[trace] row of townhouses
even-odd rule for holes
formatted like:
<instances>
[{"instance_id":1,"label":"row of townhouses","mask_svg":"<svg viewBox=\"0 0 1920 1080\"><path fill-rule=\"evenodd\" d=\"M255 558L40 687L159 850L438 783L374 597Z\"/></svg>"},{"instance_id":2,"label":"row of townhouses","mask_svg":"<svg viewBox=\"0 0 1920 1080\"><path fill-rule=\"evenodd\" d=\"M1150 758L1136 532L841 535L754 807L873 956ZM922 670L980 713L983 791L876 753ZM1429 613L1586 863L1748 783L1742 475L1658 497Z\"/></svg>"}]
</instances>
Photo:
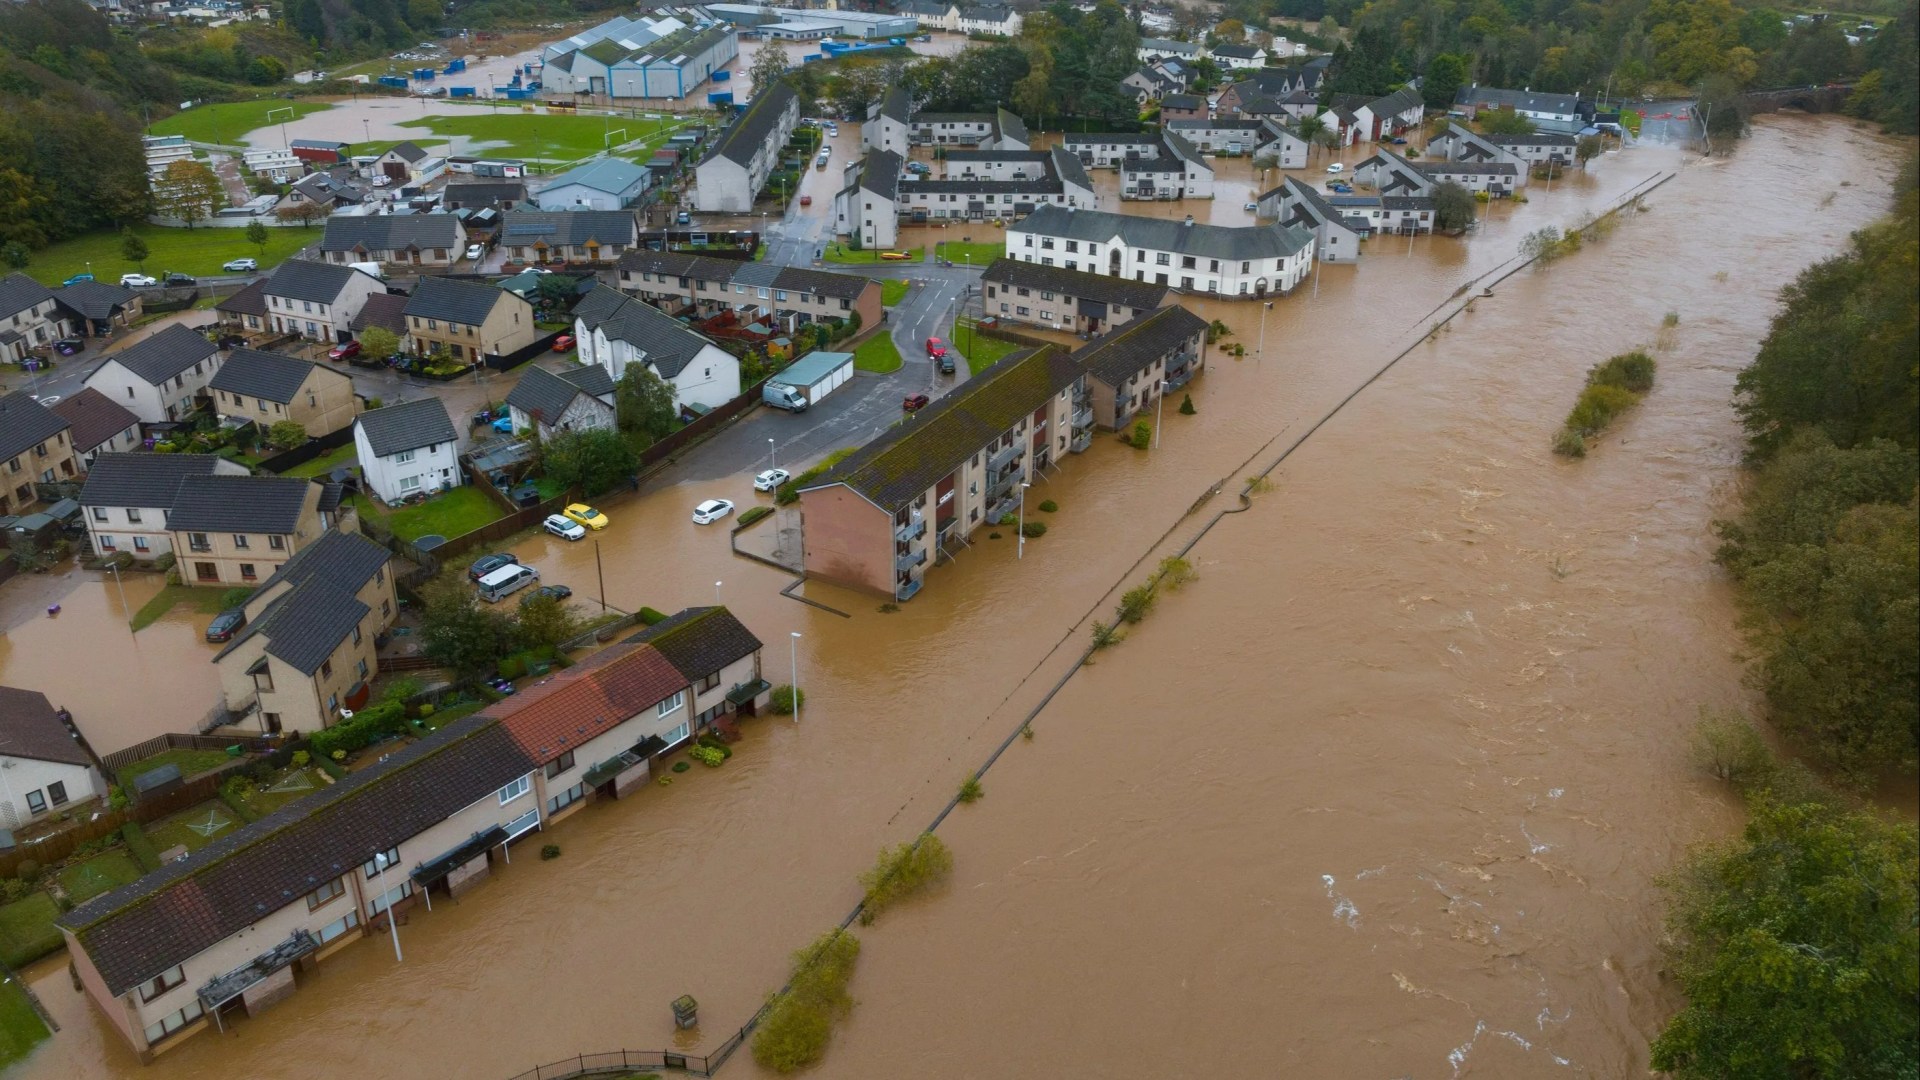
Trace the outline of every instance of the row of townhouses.
<instances>
[{"instance_id":1,"label":"row of townhouses","mask_svg":"<svg viewBox=\"0 0 1920 1080\"><path fill-rule=\"evenodd\" d=\"M30 358L37 350L43 352L55 342L68 337L91 337L128 326L141 315L141 298L134 290L91 280L78 281L52 289L17 271L0 276L0 362L19 363Z\"/></svg>"},{"instance_id":2,"label":"row of townhouses","mask_svg":"<svg viewBox=\"0 0 1920 1080\"><path fill-rule=\"evenodd\" d=\"M918 175L892 150L876 149L846 167L846 185L835 197L836 232L855 237L867 248L884 248L896 245L900 221L1007 220L1023 217L1043 205L1092 208L1097 204L1093 186L1080 159L1058 146L1048 151L1006 150L955 150L941 163L946 175L937 179Z\"/></svg>"},{"instance_id":3,"label":"row of townhouses","mask_svg":"<svg viewBox=\"0 0 1920 1080\"><path fill-rule=\"evenodd\" d=\"M706 157L695 166L694 207L704 213L747 213L780 161L782 152L799 121L799 99L789 85L783 82L759 92L713 143Z\"/></svg>"},{"instance_id":4,"label":"row of townhouses","mask_svg":"<svg viewBox=\"0 0 1920 1080\"><path fill-rule=\"evenodd\" d=\"M1048 206L1008 228L1006 252L1009 258L1155 284L1187 292L1234 298L1249 298L1291 293L1305 278L1314 257L1314 234L1303 228L1275 223L1248 227L1225 227L1170 220Z\"/></svg>"}]
</instances>

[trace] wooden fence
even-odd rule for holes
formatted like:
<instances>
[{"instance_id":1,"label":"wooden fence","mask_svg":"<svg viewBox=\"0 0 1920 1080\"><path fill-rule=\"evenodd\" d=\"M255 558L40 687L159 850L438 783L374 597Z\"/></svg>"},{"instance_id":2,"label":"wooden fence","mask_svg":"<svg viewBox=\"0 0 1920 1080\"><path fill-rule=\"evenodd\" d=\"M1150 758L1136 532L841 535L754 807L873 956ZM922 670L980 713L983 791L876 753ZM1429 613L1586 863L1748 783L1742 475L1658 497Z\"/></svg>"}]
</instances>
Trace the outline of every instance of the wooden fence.
<instances>
[{"instance_id":1,"label":"wooden fence","mask_svg":"<svg viewBox=\"0 0 1920 1080\"><path fill-rule=\"evenodd\" d=\"M244 753L266 753L279 748L281 740L265 736L220 737L168 733L145 741L133 746L104 755L99 759L111 782L119 771L127 766L173 749L210 750L222 750L238 744Z\"/></svg>"},{"instance_id":2,"label":"wooden fence","mask_svg":"<svg viewBox=\"0 0 1920 1080\"><path fill-rule=\"evenodd\" d=\"M21 863L31 859L45 868L70 857L81 845L114 834L131 820L145 825L219 796L220 787L227 779L252 767L256 760L241 757L216 770L187 781L179 787L146 797L140 802L121 810L108 810L66 829L0 854L0 877L16 875Z\"/></svg>"},{"instance_id":3,"label":"wooden fence","mask_svg":"<svg viewBox=\"0 0 1920 1080\"><path fill-rule=\"evenodd\" d=\"M258 468L262 471L278 475L320 457L353 441L353 425L349 425L327 435L311 439L304 445L260 460Z\"/></svg>"}]
</instances>

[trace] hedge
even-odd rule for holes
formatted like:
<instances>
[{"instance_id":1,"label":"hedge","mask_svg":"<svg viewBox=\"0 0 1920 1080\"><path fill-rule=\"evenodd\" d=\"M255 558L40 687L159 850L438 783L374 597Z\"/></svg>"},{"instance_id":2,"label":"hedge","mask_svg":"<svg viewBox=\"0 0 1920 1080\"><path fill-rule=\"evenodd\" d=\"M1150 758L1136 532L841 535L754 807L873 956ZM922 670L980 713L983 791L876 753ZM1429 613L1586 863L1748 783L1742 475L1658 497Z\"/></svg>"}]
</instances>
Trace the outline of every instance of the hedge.
<instances>
[{"instance_id":1,"label":"hedge","mask_svg":"<svg viewBox=\"0 0 1920 1080\"><path fill-rule=\"evenodd\" d=\"M121 835L131 855L144 871L150 872L160 869L162 864L155 846L145 833L143 828L138 822L130 821L124 824L121 830Z\"/></svg>"},{"instance_id":2,"label":"hedge","mask_svg":"<svg viewBox=\"0 0 1920 1080\"><path fill-rule=\"evenodd\" d=\"M383 701L361 710L349 719L313 734L308 740L315 758L330 759L335 751L355 752L382 737L402 735L407 731L405 704L398 701Z\"/></svg>"}]
</instances>

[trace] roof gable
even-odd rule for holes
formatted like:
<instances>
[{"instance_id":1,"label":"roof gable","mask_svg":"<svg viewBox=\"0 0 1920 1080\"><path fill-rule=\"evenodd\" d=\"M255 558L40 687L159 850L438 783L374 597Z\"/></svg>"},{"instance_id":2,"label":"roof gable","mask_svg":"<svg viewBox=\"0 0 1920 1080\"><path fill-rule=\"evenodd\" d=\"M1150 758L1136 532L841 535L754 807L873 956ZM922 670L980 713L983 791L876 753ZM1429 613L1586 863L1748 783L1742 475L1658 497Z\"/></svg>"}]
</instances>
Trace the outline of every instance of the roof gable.
<instances>
[{"instance_id":1,"label":"roof gable","mask_svg":"<svg viewBox=\"0 0 1920 1080\"><path fill-rule=\"evenodd\" d=\"M425 446L456 441L457 436L444 402L436 397L426 397L361 413L355 420L376 457L384 457Z\"/></svg>"},{"instance_id":2,"label":"roof gable","mask_svg":"<svg viewBox=\"0 0 1920 1080\"><path fill-rule=\"evenodd\" d=\"M71 424L71 438L76 451L82 453L90 451L139 423L137 415L92 387L84 387L79 393L61 400L51 409Z\"/></svg>"},{"instance_id":3,"label":"roof gable","mask_svg":"<svg viewBox=\"0 0 1920 1080\"><path fill-rule=\"evenodd\" d=\"M291 535L297 531L309 493L317 491L317 486L302 478L209 473L187 475L181 479L167 515L168 530Z\"/></svg>"},{"instance_id":4,"label":"roof gable","mask_svg":"<svg viewBox=\"0 0 1920 1080\"><path fill-rule=\"evenodd\" d=\"M14 757L84 766L91 764L46 696L38 691L0 685L0 756Z\"/></svg>"},{"instance_id":5,"label":"roof gable","mask_svg":"<svg viewBox=\"0 0 1920 1080\"><path fill-rule=\"evenodd\" d=\"M111 356L109 363L115 363L149 385L158 386L195 365L214 357L218 348L199 333L176 323L144 340Z\"/></svg>"}]
</instances>

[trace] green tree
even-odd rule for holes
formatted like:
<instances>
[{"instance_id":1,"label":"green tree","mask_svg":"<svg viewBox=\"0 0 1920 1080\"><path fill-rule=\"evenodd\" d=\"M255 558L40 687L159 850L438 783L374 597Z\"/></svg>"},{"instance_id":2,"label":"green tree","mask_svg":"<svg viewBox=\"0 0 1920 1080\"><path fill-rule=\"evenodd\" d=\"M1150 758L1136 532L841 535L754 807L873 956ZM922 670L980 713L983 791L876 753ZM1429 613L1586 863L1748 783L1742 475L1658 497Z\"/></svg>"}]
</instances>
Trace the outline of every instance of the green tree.
<instances>
[{"instance_id":1,"label":"green tree","mask_svg":"<svg viewBox=\"0 0 1920 1080\"><path fill-rule=\"evenodd\" d=\"M1695 108L1703 118L1707 135L1711 139L1736 139L1744 135L1747 126L1745 105L1740 83L1730 76L1716 73L1704 79L1695 86Z\"/></svg>"},{"instance_id":2,"label":"green tree","mask_svg":"<svg viewBox=\"0 0 1920 1080\"><path fill-rule=\"evenodd\" d=\"M536 285L536 294L539 305L543 310L566 310L571 304L575 296L578 282L575 278L560 274L544 274L539 276Z\"/></svg>"},{"instance_id":3,"label":"green tree","mask_svg":"<svg viewBox=\"0 0 1920 1080\"><path fill-rule=\"evenodd\" d=\"M303 424L293 420L284 420L272 424L268 431L267 439L270 445L277 449L290 450L305 444L308 438L308 434Z\"/></svg>"},{"instance_id":4,"label":"green tree","mask_svg":"<svg viewBox=\"0 0 1920 1080\"><path fill-rule=\"evenodd\" d=\"M500 658L510 653L516 630L511 620L492 605L482 605L475 591L459 576L444 576L428 583L423 591L424 611L421 624L422 649L427 657L463 676L472 676L491 671Z\"/></svg>"},{"instance_id":5,"label":"green tree","mask_svg":"<svg viewBox=\"0 0 1920 1080\"><path fill-rule=\"evenodd\" d=\"M256 219L249 222L245 230L245 237L247 242L255 246L260 255L264 257L264 249L269 239L269 233L264 223Z\"/></svg>"},{"instance_id":6,"label":"green tree","mask_svg":"<svg viewBox=\"0 0 1920 1080\"><path fill-rule=\"evenodd\" d=\"M631 363L625 369L615 389L615 408L618 428L638 448L645 448L675 430L677 415L672 388L664 382L645 363Z\"/></svg>"},{"instance_id":7,"label":"green tree","mask_svg":"<svg viewBox=\"0 0 1920 1080\"><path fill-rule=\"evenodd\" d=\"M1429 63L1422 81L1421 89L1427 108L1443 112L1452 106L1460 88L1467 83L1470 73L1468 58L1450 53L1443 53L1434 57Z\"/></svg>"},{"instance_id":8,"label":"green tree","mask_svg":"<svg viewBox=\"0 0 1920 1080\"><path fill-rule=\"evenodd\" d=\"M1525 115L1513 110L1503 108L1483 111L1477 117L1482 132L1492 135L1522 135L1531 134L1536 130L1533 121Z\"/></svg>"},{"instance_id":9,"label":"green tree","mask_svg":"<svg viewBox=\"0 0 1920 1080\"><path fill-rule=\"evenodd\" d=\"M1237 19L1229 18L1222 21L1214 27L1212 36L1216 42L1227 43L1239 43L1244 41L1246 36L1246 25Z\"/></svg>"},{"instance_id":10,"label":"green tree","mask_svg":"<svg viewBox=\"0 0 1920 1080\"><path fill-rule=\"evenodd\" d=\"M11 267L17 270L22 269L29 265L31 257L30 249L24 244L17 241L8 241L0 251L0 257Z\"/></svg>"},{"instance_id":11,"label":"green tree","mask_svg":"<svg viewBox=\"0 0 1920 1080\"><path fill-rule=\"evenodd\" d=\"M578 621L561 601L551 595L531 594L519 605L516 623L517 644L523 649L538 649L556 647L579 632Z\"/></svg>"},{"instance_id":12,"label":"green tree","mask_svg":"<svg viewBox=\"0 0 1920 1080\"><path fill-rule=\"evenodd\" d=\"M1920 959L1914 927L1920 919L1920 849L1912 823L1891 823L1871 814L1814 803L1771 805L1763 798L1738 841L1699 852L1665 882L1672 898L1669 923L1673 969L1689 1002L1653 1043L1652 1066L1684 1080L1797 1080L1808 1077L1904 1077L1920 1072L1920 1013L1913 1005L1920 988Z\"/></svg>"},{"instance_id":13,"label":"green tree","mask_svg":"<svg viewBox=\"0 0 1920 1080\"><path fill-rule=\"evenodd\" d=\"M154 186L156 209L164 216L179 220L191 230L196 223L207 219L226 202L224 187L216 174L207 166L191 160L179 160L169 165Z\"/></svg>"},{"instance_id":14,"label":"green tree","mask_svg":"<svg viewBox=\"0 0 1920 1080\"><path fill-rule=\"evenodd\" d=\"M760 48L747 72L752 94L757 97L764 88L770 88L785 75L788 65L785 49L777 47Z\"/></svg>"},{"instance_id":15,"label":"green tree","mask_svg":"<svg viewBox=\"0 0 1920 1080\"><path fill-rule=\"evenodd\" d=\"M1593 159L1601 154L1604 149L1604 143L1600 135L1587 135L1579 138L1576 143L1575 150L1575 157L1583 167Z\"/></svg>"},{"instance_id":16,"label":"green tree","mask_svg":"<svg viewBox=\"0 0 1920 1080\"><path fill-rule=\"evenodd\" d=\"M1477 215L1477 205L1472 193L1456 182L1446 181L1436 186L1433 196L1435 212L1435 227L1445 232L1463 229L1473 222Z\"/></svg>"},{"instance_id":17,"label":"green tree","mask_svg":"<svg viewBox=\"0 0 1920 1080\"><path fill-rule=\"evenodd\" d=\"M144 274L144 262L150 253L147 243L129 227L122 230L120 250L123 257L128 261L134 263Z\"/></svg>"},{"instance_id":18,"label":"green tree","mask_svg":"<svg viewBox=\"0 0 1920 1080\"><path fill-rule=\"evenodd\" d=\"M1297 123L1296 132L1300 138L1308 144L1310 158L1315 147L1321 145L1321 139L1329 130L1327 122L1319 115L1303 116Z\"/></svg>"},{"instance_id":19,"label":"green tree","mask_svg":"<svg viewBox=\"0 0 1920 1080\"><path fill-rule=\"evenodd\" d=\"M358 340L361 346L363 356L370 360L384 360L394 355L400 349L400 341L396 335L382 326L369 326L358 335Z\"/></svg>"},{"instance_id":20,"label":"green tree","mask_svg":"<svg viewBox=\"0 0 1920 1080\"><path fill-rule=\"evenodd\" d=\"M620 432L606 429L562 430L544 441L542 452L545 471L550 479L564 487L578 486L586 495L592 496L628 480L638 471L639 457L631 442Z\"/></svg>"}]
</instances>

